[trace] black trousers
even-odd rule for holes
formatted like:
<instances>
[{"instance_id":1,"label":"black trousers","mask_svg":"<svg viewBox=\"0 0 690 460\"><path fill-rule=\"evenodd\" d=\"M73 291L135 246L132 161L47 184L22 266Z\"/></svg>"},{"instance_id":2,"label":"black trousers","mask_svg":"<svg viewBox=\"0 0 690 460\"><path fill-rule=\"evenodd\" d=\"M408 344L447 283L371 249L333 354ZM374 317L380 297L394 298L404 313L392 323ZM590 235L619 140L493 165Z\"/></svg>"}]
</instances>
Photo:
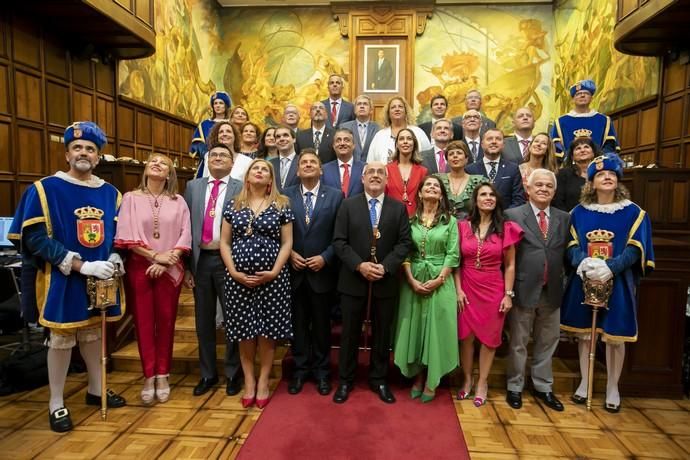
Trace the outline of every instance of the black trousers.
<instances>
[{"instance_id":1,"label":"black trousers","mask_svg":"<svg viewBox=\"0 0 690 460\"><path fill-rule=\"evenodd\" d=\"M382 298L372 297L371 311L372 331L369 379L370 385L380 385L386 383L389 365L392 330L392 323L396 313L398 302L398 297ZM353 384L357 365L358 348L366 313L367 298L363 297L341 294L342 326L341 346L339 356L339 375L340 383Z\"/></svg>"},{"instance_id":2,"label":"black trousers","mask_svg":"<svg viewBox=\"0 0 690 460\"><path fill-rule=\"evenodd\" d=\"M218 251L211 251L201 250L196 269L194 294L195 302L195 320L198 343L201 378L212 378L217 376L216 361L216 310L217 300L221 300L221 305L225 305L224 286L226 274L226 269ZM224 359L225 375L229 378L234 378L242 375L239 354L239 348L237 342L230 342L226 340L226 351Z\"/></svg>"},{"instance_id":3,"label":"black trousers","mask_svg":"<svg viewBox=\"0 0 690 460\"><path fill-rule=\"evenodd\" d=\"M294 377L300 377L305 378L311 373L315 379L329 378L330 372L330 341L331 331L330 314L334 297L333 293L315 293L305 279L293 294L292 309L292 320L294 337L292 343L292 352L295 363Z\"/></svg>"}]
</instances>

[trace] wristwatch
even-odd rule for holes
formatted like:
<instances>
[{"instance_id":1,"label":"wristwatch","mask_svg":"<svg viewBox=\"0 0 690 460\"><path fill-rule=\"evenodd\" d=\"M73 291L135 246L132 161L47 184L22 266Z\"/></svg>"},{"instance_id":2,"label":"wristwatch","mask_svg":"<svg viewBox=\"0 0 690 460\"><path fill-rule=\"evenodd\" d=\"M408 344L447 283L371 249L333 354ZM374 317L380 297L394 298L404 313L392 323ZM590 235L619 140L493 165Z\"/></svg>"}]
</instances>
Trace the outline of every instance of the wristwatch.
<instances>
[{"instance_id":1,"label":"wristwatch","mask_svg":"<svg viewBox=\"0 0 690 460\"><path fill-rule=\"evenodd\" d=\"M510 297L513 298L515 297L515 292L512 290L506 290L504 294Z\"/></svg>"}]
</instances>

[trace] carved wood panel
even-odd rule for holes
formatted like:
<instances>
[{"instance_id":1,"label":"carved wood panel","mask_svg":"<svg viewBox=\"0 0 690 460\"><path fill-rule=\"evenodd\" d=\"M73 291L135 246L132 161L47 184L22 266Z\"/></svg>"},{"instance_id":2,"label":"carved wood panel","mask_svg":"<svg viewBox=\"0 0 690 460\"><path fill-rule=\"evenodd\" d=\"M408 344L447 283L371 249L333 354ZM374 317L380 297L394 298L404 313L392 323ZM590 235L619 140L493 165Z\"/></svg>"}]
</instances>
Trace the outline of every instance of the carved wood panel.
<instances>
[{"instance_id":1,"label":"carved wood panel","mask_svg":"<svg viewBox=\"0 0 690 460\"><path fill-rule=\"evenodd\" d=\"M14 79L15 85L15 104L17 117L29 120L43 121L42 102L41 81L40 77L22 71L16 70Z\"/></svg>"},{"instance_id":2,"label":"carved wood panel","mask_svg":"<svg viewBox=\"0 0 690 460\"><path fill-rule=\"evenodd\" d=\"M11 124L8 122L0 122L0 173L12 173L14 170L11 154L10 154L12 145L11 134Z\"/></svg>"},{"instance_id":3,"label":"carved wood panel","mask_svg":"<svg viewBox=\"0 0 690 460\"><path fill-rule=\"evenodd\" d=\"M76 121L95 120L94 113L94 98L92 92L84 92L84 91L75 89L73 92L73 120Z\"/></svg>"},{"instance_id":4,"label":"carved wood panel","mask_svg":"<svg viewBox=\"0 0 690 460\"><path fill-rule=\"evenodd\" d=\"M40 56L40 29L37 23L26 18L14 16L13 20L12 35L12 45L13 57L15 61L31 67L35 69L40 69L41 65Z\"/></svg>"},{"instance_id":5,"label":"carved wood panel","mask_svg":"<svg viewBox=\"0 0 690 460\"><path fill-rule=\"evenodd\" d=\"M152 145L152 115L138 110L136 115L137 121L136 140L137 144L144 144L148 146Z\"/></svg>"},{"instance_id":6,"label":"carved wood panel","mask_svg":"<svg viewBox=\"0 0 690 460\"><path fill-rule=\"evenodd\" d=\"M10 113L10 109L9 102L10 104L9 93L9 76L8 67L5 65L0 65L0 113L8 114Z\"/></svg>"},{"instance_id":7,"label":"carved wood panel","mask_svg":"<svg viewBox=\"0 0 690 460\"><path fill-rule=\"evenodd\" d=\"M24 126L17 127L17 146L16 150L18 159L17 166L19 174L41 176L43 175L43 169L44 133L42 129L34 127Z\"/></svg>"},{"instance_id":8,"label":"carved wood panel","mask_svg":"<svg viewBox=\"0 0 690 460\"><path fill-rule=\"evenodd\" d=\"M121 140L125 141L134 142L134 110L130 108L120 105L117 110L117 124L118 136Z\"/></svg>"},{"instance_id":9,"label":"carved wood panel","mask_svg":"<svg viewBox=\"0 0 690 460\"><path fill-rule=\"evenodd\" d=\"M68 125L70 120L70 108L69 87L66 85L50 81L46 81L46 97L47 119L48 123L64 126Z\"/></svg>"}]
</instances>

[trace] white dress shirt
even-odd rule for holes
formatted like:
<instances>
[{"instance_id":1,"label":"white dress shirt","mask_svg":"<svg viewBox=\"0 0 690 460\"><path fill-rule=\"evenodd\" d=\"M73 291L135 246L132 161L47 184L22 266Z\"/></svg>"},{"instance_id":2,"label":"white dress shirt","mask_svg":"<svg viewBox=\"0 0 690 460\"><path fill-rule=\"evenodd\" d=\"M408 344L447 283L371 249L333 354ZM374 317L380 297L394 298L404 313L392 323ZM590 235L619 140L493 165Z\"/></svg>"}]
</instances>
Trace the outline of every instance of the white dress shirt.
<instances>
[{"instance_id":1,"label":"white dress shirt","mask_svg":"<svg viewBox=\"0 0 690 460\"><path fill-rule=\"evenodd\" d=\"M206 249L219 249L220 231L223 218L223 205L224 205L227 188L231 175L228 175L220 179L221 182L217 198L214 209L215 214L214 217L212 241L203 247ZM209 176L204 199L204 212L206 211L211 196L211 192L214 186L213 182L215 179L211 176Z\"/></svg>"}]
</instances>

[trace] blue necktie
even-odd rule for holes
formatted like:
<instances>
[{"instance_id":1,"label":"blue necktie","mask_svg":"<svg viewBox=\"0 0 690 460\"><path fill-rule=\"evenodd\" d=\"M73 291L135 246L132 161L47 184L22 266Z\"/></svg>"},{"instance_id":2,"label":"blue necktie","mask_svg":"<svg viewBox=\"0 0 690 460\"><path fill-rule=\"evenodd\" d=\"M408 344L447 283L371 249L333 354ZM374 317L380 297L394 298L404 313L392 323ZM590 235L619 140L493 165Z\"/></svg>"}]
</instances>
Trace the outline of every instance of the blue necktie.
<instances>
[{"instance_id":1,"label":"blue necktie","mask_svg":"<svg viewBox=\"0 0 690 460\"><path fill-rule=\"evenodd\" d=\"M308 191L309 192L305 192L305 201L306 221L308 225L312 216L313 208L312 203L312 199L313 193Z\"/></svg>"},{"instance_id":2,"label":"blue necktie","mask_svg":"<svg viewBox=\"0 0 690 460\"><path fill-rule=\"evenodd\" d=\"M370 208L370 219L372 228L376 227L377 225L377 217L376 206L378 202L377 198L373 198L369 200Z\"/></svg>"}]
</instances>

